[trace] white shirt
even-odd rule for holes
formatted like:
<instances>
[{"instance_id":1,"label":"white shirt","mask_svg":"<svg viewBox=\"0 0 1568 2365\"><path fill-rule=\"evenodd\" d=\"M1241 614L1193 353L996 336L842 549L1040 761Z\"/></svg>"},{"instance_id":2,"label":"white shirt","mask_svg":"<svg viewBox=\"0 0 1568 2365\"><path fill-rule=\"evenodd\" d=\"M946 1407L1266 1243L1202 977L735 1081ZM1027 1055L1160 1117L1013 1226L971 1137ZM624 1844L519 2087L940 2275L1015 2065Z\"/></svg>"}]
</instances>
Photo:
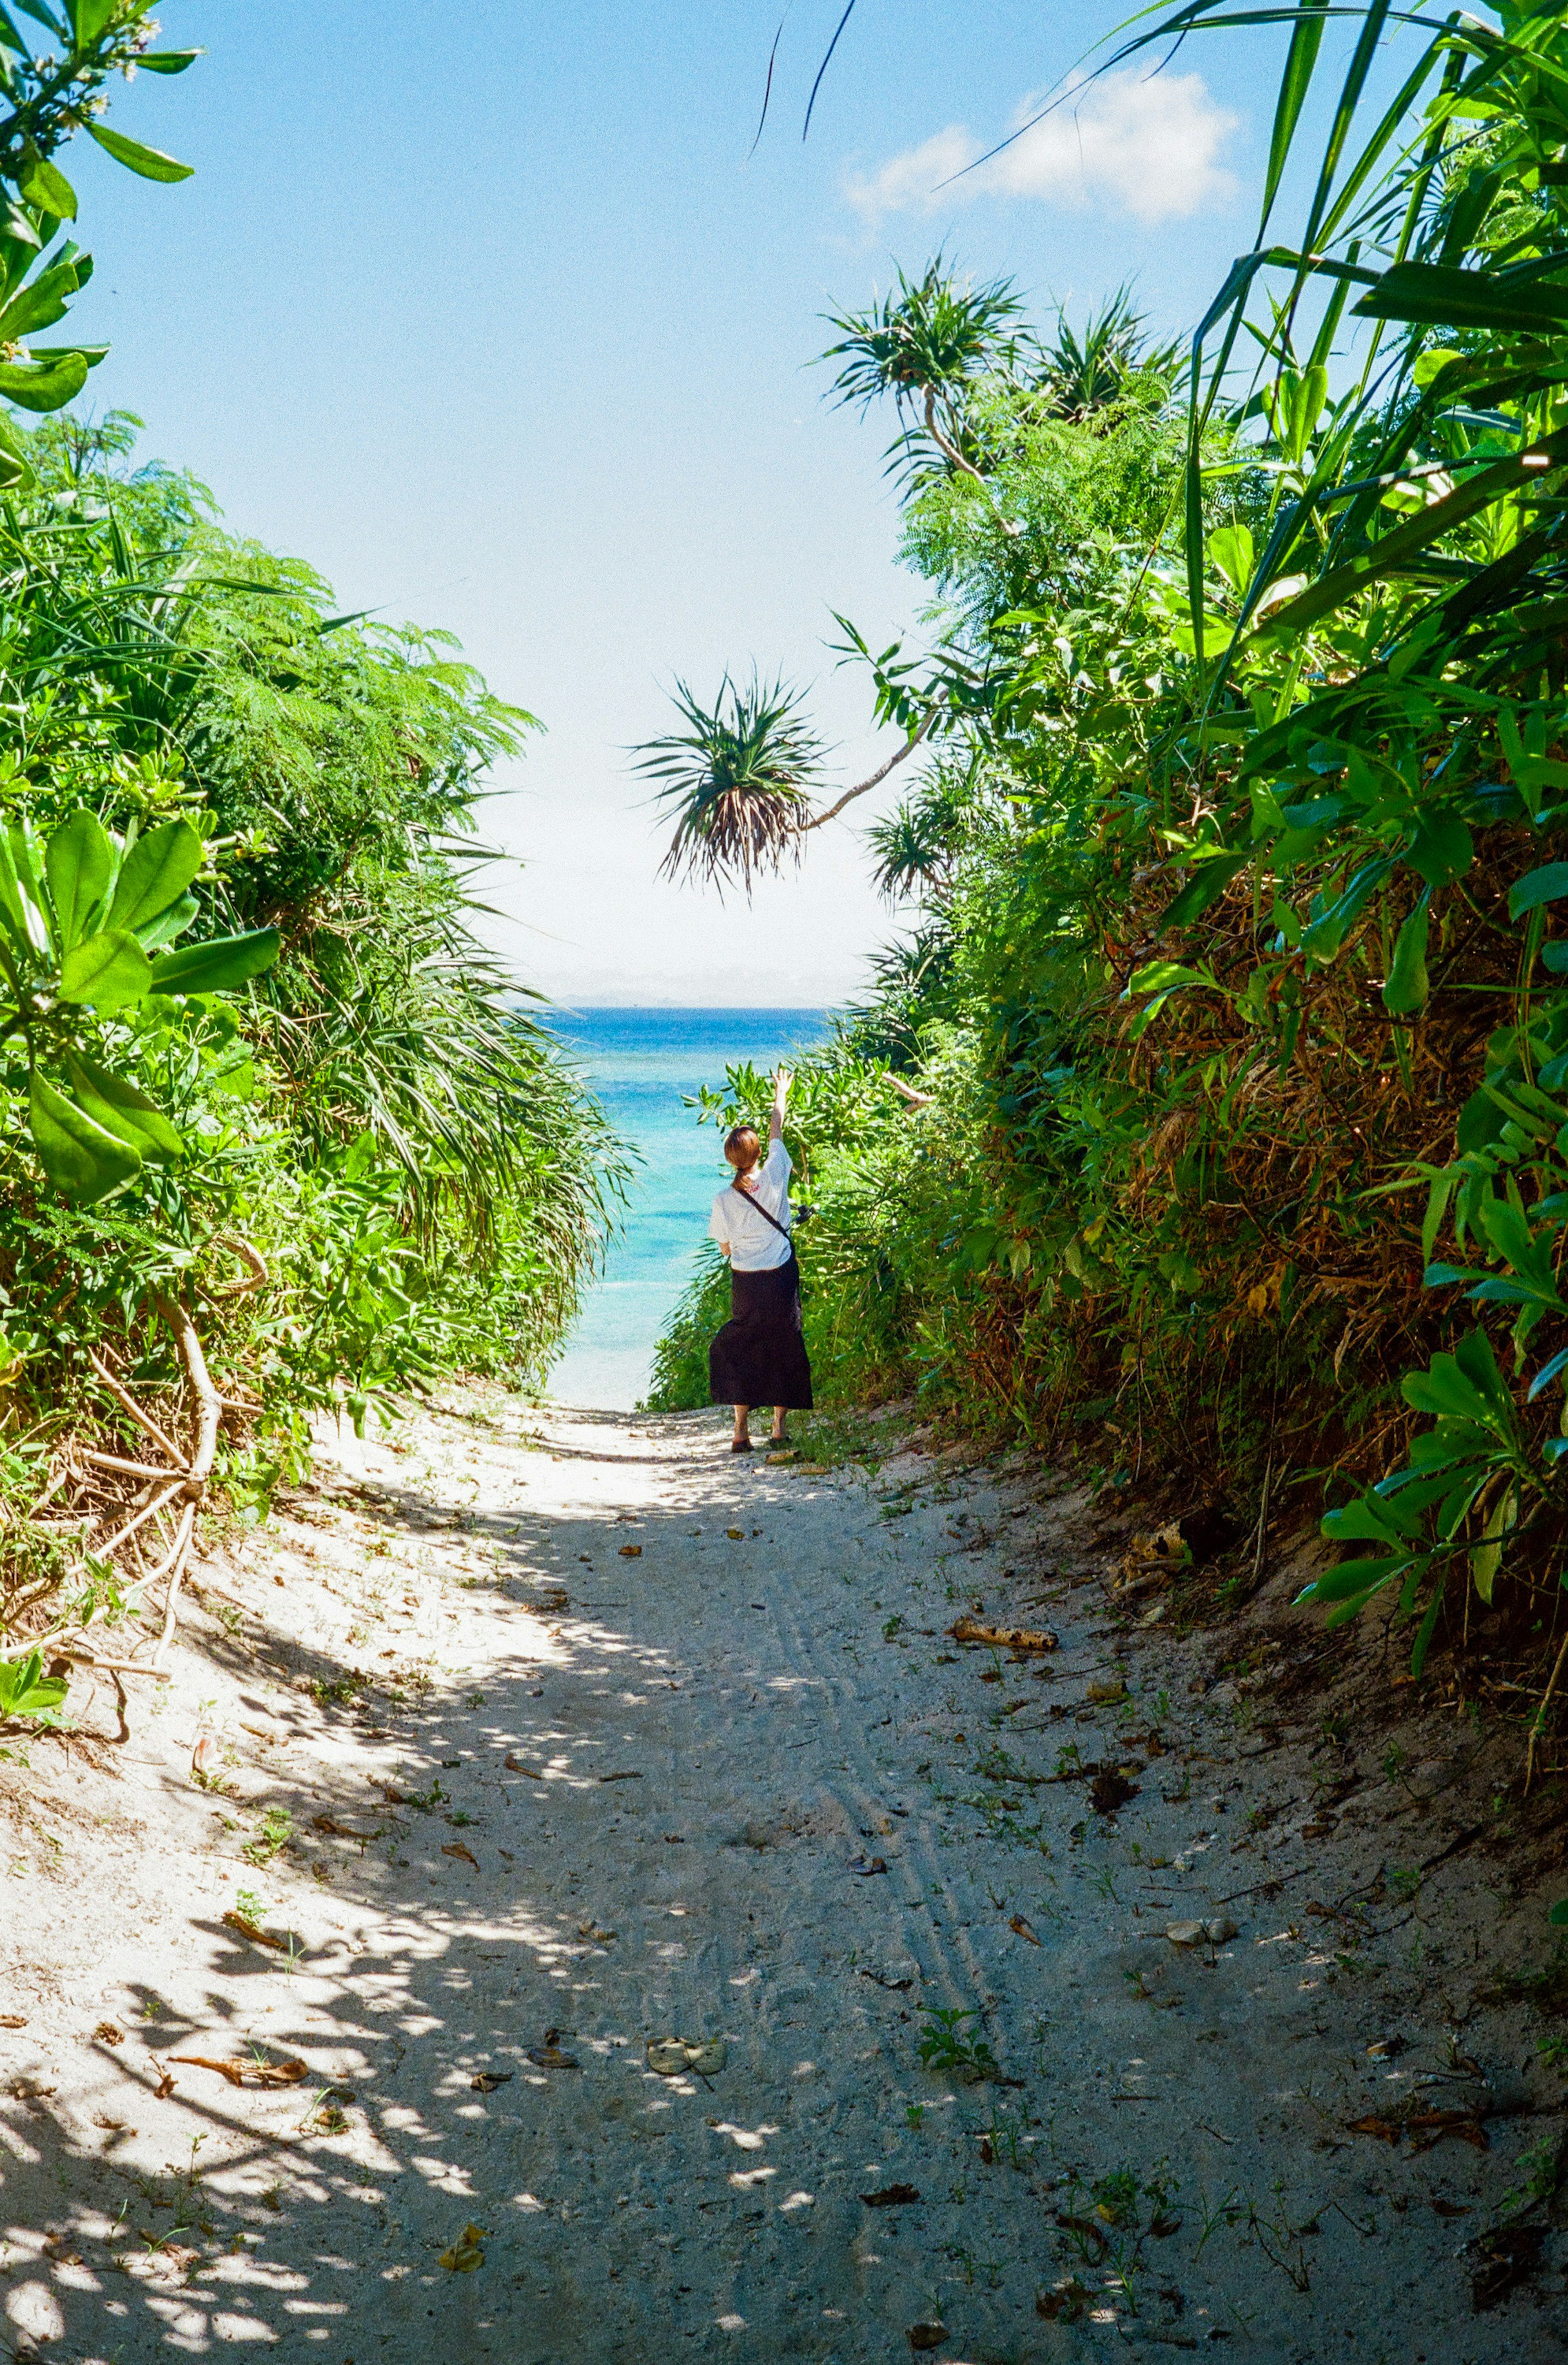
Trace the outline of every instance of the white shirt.
<instances>
[{"instance_id":1,"label":"white shirt","mask_svg":"<svg viewBox=\"0 0 1568 2365\"><path fill-rule=\"evenodd\" d=\"M748 1176L746 1190L729 1185L714 1196L709 1233L721 1248L729 1250L732 1271L767 1272L782 1266L791 1254L791 1244L747 1202L754 1199L788 1229L791 1222L788 1194L791 1162L781 1138L771 1142L766 1160Z\"/></svg>"}]
</instances>

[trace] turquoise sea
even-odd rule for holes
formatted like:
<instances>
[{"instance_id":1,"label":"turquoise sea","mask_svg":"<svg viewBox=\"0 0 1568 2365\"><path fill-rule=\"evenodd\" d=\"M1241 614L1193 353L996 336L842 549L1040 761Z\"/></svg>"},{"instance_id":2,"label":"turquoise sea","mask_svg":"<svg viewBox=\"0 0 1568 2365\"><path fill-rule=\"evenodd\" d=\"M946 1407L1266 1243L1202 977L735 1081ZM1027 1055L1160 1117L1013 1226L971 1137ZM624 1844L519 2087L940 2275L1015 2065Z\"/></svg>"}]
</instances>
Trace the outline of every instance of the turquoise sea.
<instances>
[{"instance_id":1,"label":"turquoise sea","mask_svg":"<svg viewBox=\"0 0 1568 2365\"><path fill-rule=\"evenodd\" d=\"M726 1065L748 1059L764 1070L823 1039L829 1014L818 1009L601 1008L551 1012L544 1022L579 1064L614 1126L643 1157L625 1225L550 1378L550 1393L565 1405L630 1408L645 1393L653 1351L666 1316L693 1273L713 1194L725 1180L720 1136L712 1125L699 1126L681 1097L705 1084L722 1086Z\"/></svg>"}]
</instances>

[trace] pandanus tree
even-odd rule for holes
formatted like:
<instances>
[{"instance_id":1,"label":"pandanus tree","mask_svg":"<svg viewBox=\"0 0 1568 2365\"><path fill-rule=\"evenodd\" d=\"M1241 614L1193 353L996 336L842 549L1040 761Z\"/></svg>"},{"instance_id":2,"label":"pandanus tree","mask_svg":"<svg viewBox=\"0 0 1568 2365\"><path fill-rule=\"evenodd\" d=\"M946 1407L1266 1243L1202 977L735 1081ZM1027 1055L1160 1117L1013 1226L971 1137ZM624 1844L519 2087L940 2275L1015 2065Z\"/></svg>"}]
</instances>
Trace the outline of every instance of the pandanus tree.
<instances>
[{"instance_id":1,"label":"pandanus tree","mask_svg":"<svg viewBox=\"0 0 1568 2365\"><path fill-rule=\"evenodd\" d=\"M854 626L838 617L847 637L841 654L869 665L876 686L875 721L895 725L902 735L891 753L868 776L820 804L816 800L830 790L826 749L803 714L804 694L778 679L765 685L756 672L744 687L725 675L712 705L704 705L685 682L678 682L673 697L686 728L641 744L633 751L635 768L655 784L655 801L675 813L675 829L661 869L666 876L691 875L718 885L736 880L749 894L756 878L801 857L806 838L878 787L920 746L984 693L960 657L945 649L925 662L903 659L898 642L875 656Z\"/></svg>"},{"instance_id":2,"label":"pandanus tree","mask_svg":"<svg viewBox=\"0 0 1568 2365\"><path fill-rule=\"evenodd\" d=\"M916 282L899 270L897 286L862 312L826 316L841 337L821 358L840 364L831 392L838 402L867 408L890 395L900 416L901 432L889 450L890 465L902 465L916 476L932 465L949 466L978 480L984 476L984 454L967 414L965 395L976 381L997 371L1014 369L1033 346L1020 326L1024 306L1011 280L995 280L975 287L961 286L939 252Z\"/></svg>"},{"instance_id":3,"label":"pandanus tree","mask_svg":"<svg viewBox=\"0 0 1568 2365\"><path fill-rule=\"evenodd\" d=\"M1036 383L1047 415L1080 423L1131 401L1159 406L1168 400L1182 357L1182 345L1173 342L1153 343L1145 336L1145 317L1136 309L1129 288L1122 287L1089 319L1081 334L1071 328L1064 312L1058 312L1055 336L1039 350Z\"/></svg>"}]
</instances>

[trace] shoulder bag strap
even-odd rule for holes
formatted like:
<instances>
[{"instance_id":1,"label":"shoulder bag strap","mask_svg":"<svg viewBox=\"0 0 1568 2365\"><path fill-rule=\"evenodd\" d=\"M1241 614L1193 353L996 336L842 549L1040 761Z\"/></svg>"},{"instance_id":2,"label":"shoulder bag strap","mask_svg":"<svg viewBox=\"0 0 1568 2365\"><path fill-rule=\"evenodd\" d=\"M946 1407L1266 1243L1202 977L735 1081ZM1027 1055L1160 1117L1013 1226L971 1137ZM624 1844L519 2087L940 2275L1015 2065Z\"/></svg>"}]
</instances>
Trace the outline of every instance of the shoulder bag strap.
<instances>
[{"instance_id":1,"label":"shoulder bag strap","mask_svg":"<svg viewBox=\"0 0 1568 2365\"><path fill-rule=\"evenodd\" d=\"M737 1183L730 1186L744 1202L749 1205L788 1242L793 1243L790 1231L773 1216L754 1194L745 1193Z\"/></svg>"}]
</instances>

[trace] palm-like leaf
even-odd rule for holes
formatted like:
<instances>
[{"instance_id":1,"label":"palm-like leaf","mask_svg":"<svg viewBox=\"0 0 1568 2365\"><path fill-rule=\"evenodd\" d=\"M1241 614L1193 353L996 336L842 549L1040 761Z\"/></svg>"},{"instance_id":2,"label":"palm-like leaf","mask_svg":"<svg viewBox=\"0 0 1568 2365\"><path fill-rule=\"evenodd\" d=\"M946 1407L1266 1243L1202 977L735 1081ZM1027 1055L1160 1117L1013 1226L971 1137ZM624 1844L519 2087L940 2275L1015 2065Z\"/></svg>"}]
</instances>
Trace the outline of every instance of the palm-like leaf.
<instances>
[{"instance_id":1,"label":"palm-like leaf","mask_svg":"<svg viewBox=\"0 0 1568 2365\"><path fill-rule=\"evenodd\" d=\"M1040 384L1050 415L1082 422L1096 412L1139 397L1160 403L1168 399L1182 352L1179 343L1151 344L1144 338L1144 317L1135 309L1129 290L1124 286L1087 323L1081 338L1059 313L1056 339L1044 349Z\"/></svg>"},{"instance_id":2,"label":"palm-like leaf","mask_svg":"<svg viewBox=\"0 0 1568 2365\"><path fill-rule=\"evenodd\" d=\"M755 875L800 852L800 835L811 814L811 793L821 777L824 748L801 713L801 695L778 680L767 686L755 675L745 688L725 676L711 709L702 706L684 682L677 683L674 701L689 728L644 744L635 751L637 769L656 783L656 800L676 812L676 828L661 870L673 878L684 871L719 882L736 875L749 893Z\"/></svg>"},{"instance_id":3,"label":"palm-like leaf","mask_svg":"<svg viewBox=\"0 0 1568 2365\"><path fill-rule=\"evenodd\" d=\"M1014 364L1025 339L1016 325L1025 308L1009 279L993 280L977 287L960 287L938 252L917 282L899 270L897 287L863 312L824 316L842 335L820 358L841 363L832 391L839 402L867 406L890 392L898 405L903 432L890 451L907 462L924 432L948 462L978 474L963 418L962 391L975 378Z\"/></svg>"}]
</instances>

